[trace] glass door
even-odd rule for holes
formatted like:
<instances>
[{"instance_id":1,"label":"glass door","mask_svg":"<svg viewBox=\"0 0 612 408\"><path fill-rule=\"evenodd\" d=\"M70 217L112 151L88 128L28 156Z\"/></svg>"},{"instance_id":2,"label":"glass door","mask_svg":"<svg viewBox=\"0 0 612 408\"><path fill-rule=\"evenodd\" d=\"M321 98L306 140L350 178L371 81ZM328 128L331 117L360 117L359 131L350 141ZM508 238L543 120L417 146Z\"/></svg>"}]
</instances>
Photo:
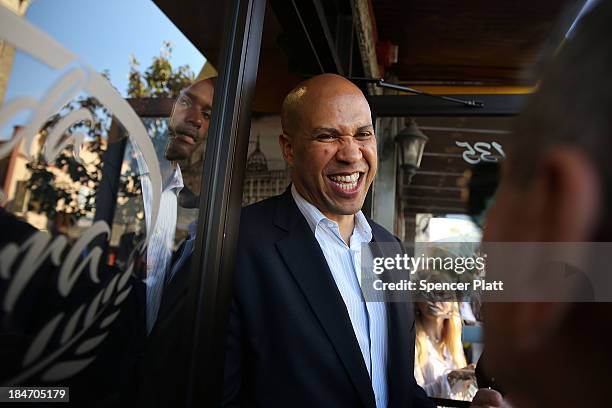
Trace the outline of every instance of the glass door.
<instances>
[{"instance_id":1,"label":"glass door","mask_svg":"<svg viewBox=\"0 0 612 408\"><path fill-rule=\"evenodd\" d=\"M216 283L221 279L231 280L231 256L241 199L242 176L230 158L246 149L248 137L238 138L250 114L249 101L257 68L258 52L245 53L247 47L259 48L256 19L265 2L236 0L221 7L214 2L121 1L82 2L73 0L37 1L0 1L0 385L7 387L56 387L60 400L103 406L133 404L159 406L212 403L211 384L222 375L211 360L223 335L222 313L229 296ZM202 374L211 380L205 385Z\"/></svg>"}]
</instances>

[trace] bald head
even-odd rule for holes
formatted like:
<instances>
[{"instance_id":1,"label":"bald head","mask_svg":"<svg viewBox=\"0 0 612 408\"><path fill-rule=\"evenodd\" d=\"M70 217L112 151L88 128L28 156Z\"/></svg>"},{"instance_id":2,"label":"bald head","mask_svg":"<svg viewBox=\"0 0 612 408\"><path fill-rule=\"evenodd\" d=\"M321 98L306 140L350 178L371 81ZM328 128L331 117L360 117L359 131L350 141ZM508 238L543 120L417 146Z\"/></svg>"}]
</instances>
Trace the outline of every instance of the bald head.
<instances>
[{"instance_id":1,"label":"bald head","mask_svg":"<svg viewBox=\"0 0 612 408\"><path fill-rule=\"evenodd\" d=\"M288 94L284 101L281 114L283 133L279 137L279 143L284 157L291 169L292 181L299 194L325 214L328 218L336 220L349 219L361 208L368 189L376 173L377 163L376 140L369 106L361 90L349 81L339 75L323 74L312 78L300 84Z\"/></svg>"},{"instance_id":2,"label":"bald head","mask_svg":"<svg viewBox=\"0 0 612 408\"><path fill-rule=\"evenodd\" d=\"M358 99L367 106L367 102L361 90L355 85L344 77L334 74L321 74L304 81L295 87L284 99L281 111L281 120L283 132L290 137L299 128L304 126L304 116L312 114L313 107L328 104L338 97L349 97Z\"/></svg>"}]
</instances>

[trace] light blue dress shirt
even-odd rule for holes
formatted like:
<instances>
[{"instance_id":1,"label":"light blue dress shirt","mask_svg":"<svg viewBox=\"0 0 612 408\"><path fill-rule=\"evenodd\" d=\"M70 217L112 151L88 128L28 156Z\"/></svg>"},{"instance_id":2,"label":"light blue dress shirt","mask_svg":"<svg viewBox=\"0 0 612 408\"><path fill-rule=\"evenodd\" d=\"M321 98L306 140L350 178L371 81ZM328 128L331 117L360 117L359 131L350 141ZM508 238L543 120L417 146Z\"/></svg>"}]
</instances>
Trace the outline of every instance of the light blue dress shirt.
<instances>
[{"instance_id":1,"label":"light blue dress shirt","mask_svg":"<svg viewBox=\"0 0 612 408\"><path fill-rule=\"evenodd\" d=\"M177 200L178 194L184 185L180 168L177 164L162 187L162 191L157 222L155 226L151 225L152 187L147 173L141 174L141 182L147 230L155 227L147 247L147 275L144 281L146 288L146 319L147 333L151 332L157 317L161 301L164 284L167 279L166 275L170 269L175 237L178 205Z\"/></svg>"},{"instance_id":2,"label":"light blue dress shirt","mask_svg":"<svg viewBox=\"0 0 612 408\"><path fill-rule=\"evenodd\" d=\"M369 243L372 238L372 230L361 210L355 216L355 226L348 246L341 237L338 224L324 216L317 208L302 197L293 184L290 191L300 211L306 219L317 240L324 255L336 285L346 306L351 323L363 357L364 362L370 376L377 408L386 408L388 400L387 385L387 320L385 304L380 302L365 302L360 285L360 269L362 244Z\"/></svg>"}]
</instances>

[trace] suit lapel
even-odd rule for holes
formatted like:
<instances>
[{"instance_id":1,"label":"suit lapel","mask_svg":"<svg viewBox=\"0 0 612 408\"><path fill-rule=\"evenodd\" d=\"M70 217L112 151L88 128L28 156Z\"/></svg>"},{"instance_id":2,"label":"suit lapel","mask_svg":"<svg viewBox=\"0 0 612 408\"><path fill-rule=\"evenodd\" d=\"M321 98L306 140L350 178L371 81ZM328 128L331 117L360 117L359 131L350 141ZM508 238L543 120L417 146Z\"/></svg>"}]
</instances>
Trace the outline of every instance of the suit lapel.
<instances>
[{"instance_id":1,"label":"suit lapel","mask_svg":"<svg viewBox=\"0 0 612 408\"><path fill-rule=\"evenodd\" d=\"M345 305L332 276L322 251L307 222L295 204L289 190L281 198L277 211L275 224L290 232L285 238L277 242L277 247L282 257L307 300L342 362L356 390L367 407L375 407L375 401L370 379Z\"/></svg>"},{"instance_id":2,"label":"suit lapel","mask_svg":"<svg viewBox=\"0 0 612 408\"><path fill-rule=\"evenodd\" d=\"M162 322L179 300L186 294L188 286L188 278L191 266L191 256L188 256L183 260L182 265L173 266L178 268L173 275L167 286L163 289L161 302L157 318L151 334L153 334L156 329L158 322ZM177 252L178 254L183 249L182 245Z\"/></svg>"}]
</instances>

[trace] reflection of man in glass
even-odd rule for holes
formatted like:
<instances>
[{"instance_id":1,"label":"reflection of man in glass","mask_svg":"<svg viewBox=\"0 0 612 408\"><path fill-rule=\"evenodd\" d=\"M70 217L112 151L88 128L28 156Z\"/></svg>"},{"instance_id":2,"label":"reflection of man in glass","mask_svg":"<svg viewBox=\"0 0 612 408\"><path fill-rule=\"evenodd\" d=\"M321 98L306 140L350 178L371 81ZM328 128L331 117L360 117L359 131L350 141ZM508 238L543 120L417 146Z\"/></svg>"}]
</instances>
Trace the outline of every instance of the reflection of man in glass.
<instances>
[{"instance_id":1,"label":"reflection of man in glass","mask_svg":"<svg viewBox=\"0 0 612 408\"><path fill-rule=\"evenodd\" d=\"M214 89L213 79L206 79L195 83L182 91L175 104L170 125L171 136L165 152L166 159L174 163L180 164L185 183L185 187L178 198L181 206L193 207L197 205L194 201L195 195L199 195L200 181L203 158L203 153L205 145L204 141L209 127Z\"/></svg>"},{"instance_id":2,"label":"reflection of man in glass","mask_svg":"<svg viewBox=\"0 0 612 408\"><path fill-rule=\"evenodd\" d=\"M155 227L147 248L146 309L147 332L151 331L158 313L163 288L171 262L174 243L179 195L184 187L184 182L180 163L196 163L201 162L204 143L210 122L214 89L212 79L206 79L197 82L182 90L174 105L170 120L169 128L170 134L165 156L169 163L161 165L162 181L162 191L159 214L156 226L150 226L150 211L151 207L150 198L151 185L147 177L143 178L142 183L145 211L147 219L147 229Z\"/></svg>"}]
</instances>

